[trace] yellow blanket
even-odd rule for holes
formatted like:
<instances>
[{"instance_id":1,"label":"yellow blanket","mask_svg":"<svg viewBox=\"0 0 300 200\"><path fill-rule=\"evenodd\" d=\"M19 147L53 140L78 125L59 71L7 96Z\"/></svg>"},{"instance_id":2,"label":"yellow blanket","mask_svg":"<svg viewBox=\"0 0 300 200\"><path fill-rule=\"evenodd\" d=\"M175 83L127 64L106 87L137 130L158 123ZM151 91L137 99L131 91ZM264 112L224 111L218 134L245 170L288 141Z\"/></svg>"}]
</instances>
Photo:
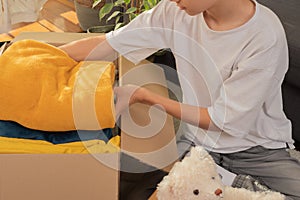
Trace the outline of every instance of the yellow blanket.
<instances>
[{"instance_id":1,"label":"yellow blanket","mask_svg":"<svg viewBox=\"0 0 300 200\"><path fill-rule=\"evenodd\" d=\"M66 53L55 47L44 43L32 40L24 40L12 44L4 53L0 58L0 120L11 120L19 123L26 127L34 129L50 131L63 131L79 129L91 130L115 127L114 117L113 94L112 86L114 81L114 67L113 63L103 61L78 63L69 57Z\"/></svg>"},{"instance_id":2,"label":"yellow blanket","mask_svg":"<svg viewBox=\"0 0 300 200\"><path fill-rule=\"evenodd\" d=\"M0 137L0 154L86 154L91 153L89 154L104 153L114 153L119 151L120 141L120 137L115 135L107 144L102 140L93 140L77 142L68 143L55 145L51 143L44 141L39 140L21 139L12 138Z\"/></svg>"}]
</instances>

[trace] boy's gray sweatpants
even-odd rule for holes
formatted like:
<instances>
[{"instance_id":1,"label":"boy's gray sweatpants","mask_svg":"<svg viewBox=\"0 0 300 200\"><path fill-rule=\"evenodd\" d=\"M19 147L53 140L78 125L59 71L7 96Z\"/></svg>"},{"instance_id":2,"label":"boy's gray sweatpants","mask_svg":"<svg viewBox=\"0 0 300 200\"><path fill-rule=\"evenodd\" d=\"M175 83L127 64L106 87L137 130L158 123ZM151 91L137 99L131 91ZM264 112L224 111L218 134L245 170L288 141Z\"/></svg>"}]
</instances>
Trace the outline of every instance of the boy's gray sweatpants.
<instances>
[{"instance_id":1,"label":"boy's gray sweatpants","mask_svg":"<svg viewBox=\"0 0 300 200\"><path fill-rule=\"evenodd\" d=\"M272 190L280 192L288 197L287 199L300 200L300 163L297 159L293 158L289 154L286 149L267 149L261 146L257 146L241 152L226 154L217 153L213 152L209 152L217 164L230 171L236 174L240 174L249 175L253 177L263 184L270 188ZM186 153L194 144L186 139L183 135L178 142L178 149L180 156Z\"/></svg>"}]
</instances>

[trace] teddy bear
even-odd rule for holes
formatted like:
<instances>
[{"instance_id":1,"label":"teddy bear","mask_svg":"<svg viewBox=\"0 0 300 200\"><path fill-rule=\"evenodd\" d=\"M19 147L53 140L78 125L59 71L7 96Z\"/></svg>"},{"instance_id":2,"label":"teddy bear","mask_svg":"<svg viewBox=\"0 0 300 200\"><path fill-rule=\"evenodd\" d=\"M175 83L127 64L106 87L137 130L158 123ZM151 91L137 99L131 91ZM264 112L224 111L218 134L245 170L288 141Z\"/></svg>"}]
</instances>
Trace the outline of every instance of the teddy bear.
<instances>
[{"instance_id":1,"label":"teddy bear","mask_svg":"<svg viewBox=\"0 0 300 200\"><path fill-rule=\"evenodd\" d=\"M260 191L255 192L242 188L234 188L223 183L219 174L218 174L216 165L213 159L203 147L198 146L192 148L190 156L186 156L181 162L176 162L167 176L164 177L162 181L158 184L157 191L157 200L191 200L195 199L199 200L283 200L286 198L281 193L275 192L269 190L264 192Z\"/></svg>"}]
</instances>

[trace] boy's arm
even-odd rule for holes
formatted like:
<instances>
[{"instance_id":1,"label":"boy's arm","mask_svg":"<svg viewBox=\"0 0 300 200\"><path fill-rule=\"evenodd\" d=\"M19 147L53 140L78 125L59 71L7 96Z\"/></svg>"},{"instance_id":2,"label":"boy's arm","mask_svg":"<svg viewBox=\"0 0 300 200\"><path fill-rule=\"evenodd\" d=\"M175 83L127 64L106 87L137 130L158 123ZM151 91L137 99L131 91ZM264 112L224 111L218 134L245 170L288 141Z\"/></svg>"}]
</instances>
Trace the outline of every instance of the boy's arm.
<instances>
[{"instance_id":1,"label":"boy's arm","mask_svg":"<svg viewBox=\"0 0 300 200\"><path fill-rule=\"evenodd\" d=\"M88 60L109 60L109 58L115 51L109 44L106 39L105 35L99 35L101 36L90 37L74 41L64 45L60 46L59 48L64 51L72 58L77 61Z\"/></svg>"},{"instance_id":2,"label":"boy's arm","mask_svg":"<svg viewBox=\"0 0 300 200\"><path fill-rule=\"evenodd\" d=\"M148 90L147 89L134 86L124 86L115 88L115 93L118 99L116 107L116 113L119 114L124 109L128 106L134 103L141 103L146 104L151 106L155 105L159 108L166 111L169 114L183 121L193 125L197 126L206 130L220 131L220 129L212 122L208 112L207 108L189 105L178 102L165 97L163 97Z\"/></svg>"}]
</instances>

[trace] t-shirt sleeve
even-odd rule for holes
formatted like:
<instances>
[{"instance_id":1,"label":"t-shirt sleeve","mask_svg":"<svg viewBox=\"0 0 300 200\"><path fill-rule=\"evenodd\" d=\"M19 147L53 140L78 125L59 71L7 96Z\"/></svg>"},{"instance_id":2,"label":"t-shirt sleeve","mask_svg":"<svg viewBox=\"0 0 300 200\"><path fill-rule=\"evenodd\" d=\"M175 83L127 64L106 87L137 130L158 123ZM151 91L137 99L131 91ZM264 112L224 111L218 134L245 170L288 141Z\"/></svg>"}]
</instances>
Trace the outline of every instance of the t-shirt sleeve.
<instances>
[{"instance_id":1,"label":"t-shirt sleeve","mask_svg":"<svg viewBox=\"0 0 300 200\"><path fill-rule=\"evenodd\" d=\"M238 63L237 67L232 72L231 76L225 80L223 85L220 90L220 94L212 106L208 108L208 111L212 121L221 129L232 136L239 137L244 137L251 131L250 128L255 126L256 121L258 114L264 110L264 102L272 96L278 89L281 85L285 73L287 69L288 62L287 47L279 45L278 42L274 42L265 47L260 47L254 48L255 51L250 52L249 56ZM284 42L281 43L285 46Z\"/></svg>"},{"instance_id":2,"label":"t-shirt sleeve","mask_svg":"<svg viewBox=\"0 0 300 200\"><path fill-rule=\"evenodd\" d=\"M107 40L112 47L123 56L135 63L137 63L160 49L164 48L168 48L167 39L167 34L171 31L166 31L170 26L168 22L169 18L167 17L170 13L166 14L168 8L168 3L166 0L162 0L157 6L150 10L142 13L127 25L117 30L107 33L106 36Z\"/></svg>"}]
</instances>

